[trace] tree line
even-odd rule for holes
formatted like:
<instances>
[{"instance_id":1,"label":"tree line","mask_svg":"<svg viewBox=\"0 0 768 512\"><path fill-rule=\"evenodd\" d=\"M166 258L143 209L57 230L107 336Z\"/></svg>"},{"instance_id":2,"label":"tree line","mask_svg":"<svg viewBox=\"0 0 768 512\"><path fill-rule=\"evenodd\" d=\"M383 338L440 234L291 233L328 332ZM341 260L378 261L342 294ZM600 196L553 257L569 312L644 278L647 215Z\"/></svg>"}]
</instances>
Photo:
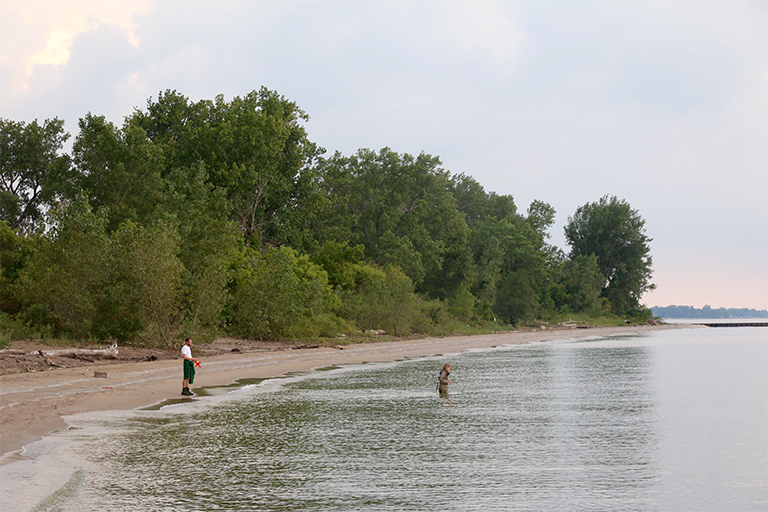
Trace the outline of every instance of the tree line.
<instances>
[{"instance_id":1,"label":"tree line","mask_svg":"<svg viewBox=\"0 0 768 512\"><path fill-rule=\"evenodd\" d=\"M516 324L577 314L610 314L643 319L652 313L640 304L642 294L653 287L649 242L642 217L624 201L609 195L579 208L565 226L568 254L547 242L556 210L538 199L520 213L512 196L487 192L472 176L447 172L436 156L401 154L389 148L329 154L310 140L304 126L309 117L297 104L266 88L226 101L223 96L195 102L175 91L166 91L129 115L120 126L90 112L81 119L69 153L63 150L70 137L59 118L28 122L0 119L0 260L2 264L0 302L5 335L63 336L79 339L106 339L165 345L188 333L212 336L218 333L257 339L333 336L378 328L395 335L450 333L459 325Z\"/></svg>"},{"instance_id":2,"label":"tree line","mask_svg":"<svg viewBox=\"0 0 768 512\"><path fill-rule=\"evenodd\" d=\"M720 318L768 318L768 310L757 310L753 308L713 308L709 305L705 305L702 309L691 306L671 305L665 307L655 306L651 308L655 316L672 319L693 318L709 319Z\"/></svg>"}]
</instances>

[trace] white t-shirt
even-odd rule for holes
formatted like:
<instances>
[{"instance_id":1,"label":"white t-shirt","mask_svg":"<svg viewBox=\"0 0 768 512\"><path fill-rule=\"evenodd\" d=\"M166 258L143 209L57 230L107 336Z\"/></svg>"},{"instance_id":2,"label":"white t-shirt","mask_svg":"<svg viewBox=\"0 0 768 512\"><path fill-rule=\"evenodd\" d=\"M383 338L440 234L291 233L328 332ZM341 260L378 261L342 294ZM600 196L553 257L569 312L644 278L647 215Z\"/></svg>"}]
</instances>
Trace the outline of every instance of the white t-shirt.
<instances>
[{"instance_id":1,"label":"white t-shirt","mask_svg":"<svg viewBox=\"0 0 768 512\"><path fill-rule=\"evenodd\" d=\"M192 358L191 347L185 344L182 348L181 351L183 358L186 354L187 357L191 359Z\"/></svg>"}]
</instances>

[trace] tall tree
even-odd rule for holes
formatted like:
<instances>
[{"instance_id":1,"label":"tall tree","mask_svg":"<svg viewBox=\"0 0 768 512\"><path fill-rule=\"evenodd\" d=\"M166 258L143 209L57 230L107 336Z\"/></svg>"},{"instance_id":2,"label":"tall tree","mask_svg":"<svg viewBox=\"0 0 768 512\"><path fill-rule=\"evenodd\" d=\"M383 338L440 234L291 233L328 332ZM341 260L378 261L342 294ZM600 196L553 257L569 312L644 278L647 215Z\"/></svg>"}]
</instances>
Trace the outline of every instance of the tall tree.
<instances>
[{"instance_id":1,"label":"tall tree","mask_svg":"<svg viewBox=\"0 0 768 512\"><path fill-rule=\"evenodd\" d=\"M548 239L550 236L547 230L554 224L554 218L556 213L553 207L543 201L535 200L529 205L527 212L526 222L541 236L542 240Z\"/></svg>"},{"instance_id":2,"label":"tall tree","mask_svg":"<svg viewBox=\"0 0 768 512\"><path fill-rule=\"evenodd\" d=\"M481 184L476 181L473 177L460 173L452 177L450 181L450 191L456 201L457 207L465 216L465 221L470 229L491 214L491 205L489 200L489 196L485 191Z\"/></svg>"},{"instance_id":3,"label":"tall tree","mask_svg":"<svg viewBox=\"0 0 768 512\"><path fill-rule=\"evenodd\" d=\"M20 236L17 231L13 230L5 220L0 220L0 310L6 313L14 314L19 312L22 306L20 298L19 273L25 266L28 254L31 237Z\"/></svg>"},{"instance_id":4,"label":"tall tree","mask_svg":"<svg viewBox=\"0 0 768 512\"><path fill-rule=\"evenodd\" d=\"M161 175L163 160L162 150L148 139L144 130L136 126L128 125L121 129L108 122L104 117L88 114L79 121L80 132L76 138L73 147L74 164L67 182L59 184L59 189L69 196L85 193L94 208L106 207L109 217L109 230L114 231L124 221L144 222L152 214L156 202L160 199L163 186Z\"/></svg>"},{"instance_id":5,"label":"tall tree","mask_svg":"<svg viewBox=\"0 0 768 512\"><path fill-rule=\"evenodd\" d=\"M36 120L28 124L0 118L0 220L5 220L14 229L30 234L42 218L44 211L43 205L54 194L50 182L53 176L64 171L69 166L69 158L61 153L63 144L69 138L69 134L64 132L63 121L56 118L46 120L41 127Z\"/></svg>"},{"instance_id":6,"label":"tall tree","mask_svg":"<svg viewBox=\"0 0 768 512\"><path fill-rule=\"evenodd\" d=\"M600 298L604 283L604 280L597 263L597 258L594 254L589 256L577 255L574 259L566 261L562 266L561 278L567 294L567 303L574 312L590 312L600 307Z\"/></svg>"},{"instance_id":7,"label":"tall tree","mask_svg":"<svg viewBox=\"0 0 768 512\"><path fill-rule=\"evenodd\" d=\"M172 223L167 221L157 223L147 228L129 221L122 224L113 236L114 252L114 264L118 279L127 285L126 301L135 305L141 319L141 323L150 335L156 335L164 345L170 346L180 322L181 282L183 267L178 257L180 240Z\"/></svg>"},{"instance_id":8,"label":"tall tree","mask_svg":"<svg viewBox=\"0 0 768 512\"><path fill-rule=\"evenodd\" d=\"M600 273L603 279L602 296L608 299L614 312L621 314L639 306L642 294L656 287L651 283L652 269L652 261L649 244L652 239L645 235L645 220L624 200L620 200L616 197L605 195L597 202L588 203L578 208L573 216L569 217L565 230L566 240L571 249L570 258L575 261L578 256L595 255Z\"/></svg>"},{"instance_id":9,"label":"tall tree","mask_svg":"<svg viewBox=\"0 0 768 512\"><path fill-rule=\"evenodd\" d=\"M32 322L53 324L55 334L68 334L77 338L88 338L98 321L100 304L106 292L109 279L110 267L109 263L110 241L106 233L106 219L102 212L93 211L83 197L49 211L51 230L43 235L32 238L31 256L19 276L23 299L27 307L27 319Z\"/></svg>"},{"instance_id":10,"label":"tall tree","mask_svg":"<svg viewBox=\"0 0 768 512\"><path fill-rule=\"evenodd\" d=\"M166 176L174 169L203 163L212 184L225 190L232 206L231 218L239 223L247 241L255 240L263 245L280 245L291 233L293 219L291 205L295 206L303 184L301 176L319 150L308 139L303 124L310 118L295 103L265 88L226 102L221 94L214 101L204 100L195 103L174 91L161 92L156 103L150 100L145 111L136 110L127 122L142 128L150 138L161 146L166 157Z\"/></svg>"},{"instance_id":11,"label":"tall tree","mask_svg":"<svg viewBox=\"0 0 768 512\"><path fill-rule=\"evenodd\" d=\"M225 191L210 184L203 164L199 163L190 168L184 168L173 170L166 180L167 189L160 209L175 219L178 233L182 242L179 256L184 268L182 279L187 315L191 322L190 329L193 335L198 328L207 326L214 327L220 322L220 313L226 304L230 274L229 267L242 248L242 236L236 224L229 220L231 205L225 196Z\"/></svg>"},{"instance_id":12,"label":"tall tree","mask_svg":"<svg viewBox=\"0 0 768 512\"><path fill-rule=\"evenodd\" d=\"M420 292L443 298L462 283L468 257L465 246L467 234L466 224L451 193L448 173L441 168L439 159L423 153L415 157L407 154L400 155L386 147L377 153L364 148L349 158L337 153L330 159L321 159L319 166L321 180L333 204L328 213L336 222L335 230L341 242L364 246L366 257L382 266L395 265L403 270Z\"/></svg>"},{"instance_id":13,"label":"tall tree","mask_svg":"<svg viewBox=\"0 0 768 512\"><path fill-rule=\"evenodd\" d=\"M545 242L549 235L547 231L553 222L555 211L550 205L538 200L532 202L525 217L519 214L512 196L486 192L473 178L460 174L452 179L452 192L456 198L460 209L466 216L471 233L469 239L472 257L470 276L470 291L478 300L476 310L485 312L484 317L492 314L504 321L514 322L531 319L539 312L540 304L546 297L555 249Z\"/></svg>"}]
</instances>

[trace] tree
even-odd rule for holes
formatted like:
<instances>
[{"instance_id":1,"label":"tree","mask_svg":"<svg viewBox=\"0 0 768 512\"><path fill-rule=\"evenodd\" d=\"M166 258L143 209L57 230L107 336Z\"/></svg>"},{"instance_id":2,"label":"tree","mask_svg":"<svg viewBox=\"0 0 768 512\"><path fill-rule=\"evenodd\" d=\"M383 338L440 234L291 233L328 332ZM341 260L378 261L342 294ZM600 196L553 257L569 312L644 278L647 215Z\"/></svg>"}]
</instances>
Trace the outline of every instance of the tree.
<instances>
[{"instance_id":1,"label":"tree","mask_svg":"<svg viewBox=\"0 0 768 512\"><path fill-rule=\"evenodd\" d=\"M412 331L413 326L421 320L420 301L414 290L413 282L397 267L391 265L382 269L372 265L366 265L359 269L360 273L357 280L360 284L356 290L347 291L342 294L345 317L355 321L363 330L382 329L397 336L408 334Z\"/></svg>"},{"instance_id":2,"label":"tree","mask_svg":"<svg viewBox=\"0 0 768 512\"><path fill-rule=\"evenodd\" d=\"M553 207L543 201L535 200L529 205L526 221L543 239L548 239L550 236L547 231L554 223L554 218L556 213Z\"/></svg>"},{"instance_id":3,"label":"tree","mask_svg":"<svg viewBox=\"0 0 768 512\"><path fill-rule=\"evenodd\" d=\"M299 256L294 250L284 246L280 248L272 248L259 252L249 248L251 259L236 272L231 319L231 329L237 335L253 339L278 339L300 335L307 330L307 324L315 317L328 311L333 296L327 282L327 274L320 266L310 262L308 256Z\"/></svg>"},{"instance_id":4,"label":"tree","mask_svg":"<svg viewBox=\"0 0 768 512\"><path fill-rule=\"evenodd\" d=\"M24 268L28 254L29 238L20 235L10 227L6 220L0 220L0 310L6 313L16 314L21 308L19 277L19 272Z\"/></svg>"},{"instance_id":5,"label":"tree","mask_svg":"<svg viewBox=\"0 0 768 512\"><path fill-rule=\"evenodd\" d=\"M182 279L186 310L191 323L190 329L193 336L199 327L216 327L221 321L220 315L228 299L228 288L231 262L236 259L242 248L242 236L236 224L228 219L231 207L223 189L215 187L209 183L204 165L200 163L191 167L173 170L166 180L167 189L160 210L175 219L178 233L182 242L179 256L184 268Z\"/></svg>"},{"instance_id":6,"label":"tree","mask_svg":"<svg viewBox=\"0 0 768 512\"><path fill-rule=\"evenodd\" d=\"M351 248L346 242L342 243L332 241L328 241L312 255L313 262L323 267L327 274L329 284L334 288L338 287L342 289L354 289L356 285L356 279L361 262L364 256L364 247L360 245Z\"/></svg>"},{"instance_id":7,"label":"tree","mask_svg":"<svg viewBox=\"0 0 768 512\"><path fill-rule=\"evenodd\" d=\"M529 206L527 218L520 215L511 196L485 192L480 185L462 174L454 178L454 193L458 195L460 208L472 218L469 241L472 257L472 265L469 274L471 285L470 290L478 300L476 310L512 322L531 320L540 310L539 303L545 301L551 272L551 260L554 254L553 247L545 243L547 231L554 219L554 209L546 203L536 200Z\"/></svg>"},{"instance_id":8,"label":"tree","mask_svg":"<svg viewBox=\"0 0 768 512\"><path fill-rule=\"evenodd\" d=\"M175 91L161 93L156 102L149 101L146 111L137 111L127 120L130 125L141 127L150 139L161 147L166 158L164 177L175 169L204 163L210 183L225 190L231 205L231 218L240 224L247 244L252 241L265 246L279 246L294 230L294 216L302 212L296 200L306 185L301 175L320 150L308 140L303 124L310 118L297 104L264 87L243 97L236 97L227 103L220 94L214 101L204 100L194 103Z\"/></svg>"},{"instance_id":9,"label":"tree","mask_svg":"<svg viewBox=\"0 0 768 512\"><path fill-rule=\"evenodd\" d=\"M532 321L538 312L538 301L536 292L532 287L527 274L522 271L513 271L504 275L503 279L499 284L499 289L497 293L497 299L494 309L494 313L500 318L506 322L515 324L521 321Z\"/></svg>"},{"instance_id":10,"label":"tree","mask_svg":"<svg viewBox=\"0 0 768 512\"><path fill-rule=\"evenodd\" d=\"M70 197L85 192L93 208L106 207L109 215L109 231L115 231L122 221L143 222L152 214L155 205L160 198L163 186L161 175L163 160L162 151L149 140L143 130L136 126L127 125L121 130L101 116L87 115L79 121L80 131L73 145L74 166L66 183L61 183L59 189Z\"/></svg>"},{"instance_id":11,"label":"tree","mask_svg":"<svg viewBox=\"0 0 768 512\"><path fill-rule=\"evenodd\" d=\"M167 346L172 345L172 338L179 324L179 312L183 266L178 258L179 248L179 237L172 223L165 220L147 228L127 220L113 235L115 268L118 281L125 284L127 288L126 298L129 303L135 305L144 328L157 335L162 343Z\"/></svg>"},{"instance_id":12,"label":"tree","mask_svg":"<svg viewBox=\"0 0 768 512\"><path fill-rule=\"evenodd\" d=\"M82 196L75 201L49 212L49 222L53 228L43 236L34 237L31 246L31 254L24 268L20 271L19 280L24 301L27 306L27 318L34 323L52 324L54 335L68 334L77 338L88 338L92 333L93 326L98 324L99 308L108 287L110 242L106 232L106 219L103 212L93 211Z\"/></svg>"},{"instance_id":13,"label":"tree","mask_svg":"<svg viewBox=\"0 0 768 512\"><path fill-rule=\"evenodd\" d=\"M341 242L365 246L365 257L381 266L394 265L402 269L415 285L418 291L441 299L456 290L463 279L469 257L466 247L467 227L450 191L449 175L440 166L439 159L423 153L415 157L407 154L400 155L386 147L377 153L368 149L362 149L349 158L337 153L330 159L321 159L319 164L321 180L332 203L327 212L328 217L336 220L334 230Z\"/></svg>"},{"instance_id":14,"label":"tree","mask_svg":"<svg viewBox=\"0 0 768 512\"><path fill-rule=\"evenodd\" d=\"M600 298L604 282L597 261L595 254L587 256L578 254L574 259L564 262L562 270L562 280L566 290L568 304L574 312L592 311L598 308L600 304Z\"/></svg>"},{"instance_id":15,"label":"tree","mask_svg":"<svg viewBox=\"0 0 768 512\"><path fill-rule=\"evenodd\" d=\"M570 258L573 262L579 256L596 256L599 270L603 280L602 296L608 299L614 312L622 315L638 306L643 293L656 287L651 283L652 269L652 261L649 244L653 240L645 235L645 220L625 201L606 195L597 202L588 203L578 208L573 216L569 217L565 230L566 240L571 249Z\"/></svg>"},{"instance_id":16,"label":"tree","mask_svg":"<svg viewBox=\"0 0 768 512\"><path fill-rule=\"evenodd\" d=\"M64 142L69 138L69 134L64 132L63 121L57 118L46 120L41 127L36 120L28 124L0 118L0 220L5 220L11 227L24 233L32 233L44 212L43 204L54 194L49 186L52 176L64 171L69 165L69 157L60 154Z\"/></svg>"},{"instance_id":17,"label":"tree","mask_svg":"<svg viewBox=\"0 0 768 512\"><path fill-rule=\"evenodd\" d=\"M484 189L475 179L462 173L452 176L449 186L449 189L455 200L459 211L463 213L465 217L465 221L470 229L491 214L491 208L489 198Z\"/></svg>"}]
</instances>

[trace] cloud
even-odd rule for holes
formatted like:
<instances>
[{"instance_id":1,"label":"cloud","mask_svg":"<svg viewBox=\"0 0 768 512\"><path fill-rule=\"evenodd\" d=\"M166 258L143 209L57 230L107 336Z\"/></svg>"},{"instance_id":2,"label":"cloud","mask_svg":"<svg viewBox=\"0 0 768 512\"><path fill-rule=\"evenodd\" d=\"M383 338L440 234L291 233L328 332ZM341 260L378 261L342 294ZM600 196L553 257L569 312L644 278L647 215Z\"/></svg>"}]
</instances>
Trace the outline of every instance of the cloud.
<instances>
[{"instance_id":1,"label":"cloud","mask_svg":"<svg viewBox=\"0 0 768 512\"><path fill-rule=\"evenodd\" d=\"M718 245L727 246L756 284L742 294L754 297L768 271L764 263L768 255L768 84L767 3L743 1L680 2L398 1L289 0L278 2L258 1L52 2L6 0L0 6L0 98L0 115L21 120L59 116L67 121L67 130L76 131L75 121L89 111L117 122L162 90L175 89L194 100L243 95L264 85L297 102L312 118L307 127L311 139L327 149L349 154L361 147L437 155L449 171L471 174L489 191L512 195L522 211L534 198L549 202L558 212L551 242L563 247L565 222L577 207L608 193L627 200L647 221L659 287L652 297L676 288L681 298L704 294L703 288L672 276L696 268L700 275L712 274L731 259L722 257ZM717 278L729 298L750 280ZM699 300L716 305L716 297Z\"/></svg>"},{"instance_id":2,"label":"cloud","mask_svg":"<svg viewBox=\"0 0 768 512\"><path fill-rule=\"evenodd\" d=\"M10 51L3 51L0 61L11 76L11 80L6 84L7 90L2 91L4 97L10 102L29 90L28 82L34 73L37 66L63 66L70 60L72 46L77 35L92 30L103 24L114 25L126 33L132 46L138 46L139 42L133 32L136 26L132 19L136 13L147 11L150 7L150 0L123 0L119 2L106 2L98 0L81 0L74 2L62 2L54 0L6 0L0 6L0 17L5 21L3 28L16 27L9 33L4 30L3 47L7 48L6 44L10 44ZM27 34L21 44L13 44L19 33Z\"/></svg>"}]
</instances>

